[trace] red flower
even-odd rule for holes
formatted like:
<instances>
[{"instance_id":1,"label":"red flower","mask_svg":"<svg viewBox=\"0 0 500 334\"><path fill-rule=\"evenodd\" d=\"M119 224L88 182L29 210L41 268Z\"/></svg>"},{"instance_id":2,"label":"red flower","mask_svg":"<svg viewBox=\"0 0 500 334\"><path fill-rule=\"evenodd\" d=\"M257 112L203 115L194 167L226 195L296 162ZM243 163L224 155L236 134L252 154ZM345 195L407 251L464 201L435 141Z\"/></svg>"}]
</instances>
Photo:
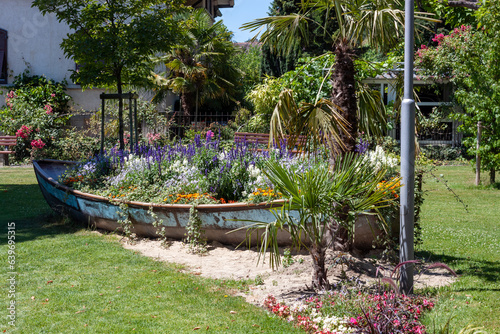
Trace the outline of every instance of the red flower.
<instances>
[{"instance_id":1,"label":"red flower","mask_svg":"<svg viewBox=\"0 0 500 334\"><path fill-rule=\"evenodd\" d=\"M46 144L40 139L36 140L31 141L31 146L34 148L40 149L43 148Z\"/></svg>"}]
</instances>

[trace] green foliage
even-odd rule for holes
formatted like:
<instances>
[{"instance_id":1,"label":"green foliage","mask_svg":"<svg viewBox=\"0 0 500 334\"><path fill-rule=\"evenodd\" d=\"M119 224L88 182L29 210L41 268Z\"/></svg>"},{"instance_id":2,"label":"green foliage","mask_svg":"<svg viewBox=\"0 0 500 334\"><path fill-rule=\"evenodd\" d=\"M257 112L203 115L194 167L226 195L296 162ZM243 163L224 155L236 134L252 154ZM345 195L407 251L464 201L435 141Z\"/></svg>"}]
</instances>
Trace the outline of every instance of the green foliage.
<instances>
[{"instance_id":1,"label":"green foliage","mask_svg":"<svg viewBox=\"0 0 500 334\"><path fill-rule=\"evenodd\" d=\"M294 45L293 49L285 55L279 54L268 43L262 46L263 59L262 57L262 73L274 77L280 77L287 72L294 70L296 65L300 63L300 58L317 56L322 54L331 49L331 37L337 28L337 22L329 16L317 11L311 11L306 14L309 19L319 24L310 24L306 29L307 41ZM273 0L268 13L271 16L282 16L300 12L300 1L290 0Z\"/></svg>"},{"instance_id":2,"label":"green foliage","mask_svg":"<svg viewBox=\"0 0 500 334\"><path fill-rule=\"evenodd\" d=\"M352 234L356 215L366 210L372 210L386 205L394 199L390 191L391 187L397 188L398 179L387 182L386 187L378 187L387 172L385 170L375 171L371 163L361 155L348 154L338 159L332 169L325 165L319 165L315 168L302 173L291 171L272 161L266 163L265 174L287 201L280 209L271 209L276 221L270 222L256 222L249 228L263 230L261 248L261 254L265 254L269 248L270 265L274 267L280 265L281 259L277 243L277 232L281 229L288 229L293 243L297 248L306 247L312 256L314 273L312 282L314 287L318 289L328 288L329 284L327 280L325 264L325 252L329 245L325 237L334 221Z\"/></svg>"},{"instance_id":3,"label":"green foliage","mask_svg":"<svg viewBox=\"0 0 500 334\"><path fill-rule=\"evenodd\" d=\"M180 8L180 0L151 0L145 1L135 0L98 2L93 0L35 0L32 5L36 7L44 14L54 13L59 21L68 25L73 31L64 38L61 45L66 57L73 59L79 66L79 70L74 70L71 76L74 82L81 84L83 88L101 87L115 88L120 95L124 84L143 86L147 84L147 79L154 68L154 63L149 59L158 52L167 50L174 42L181 26L180 22L173 20L173 13ZM122 108L122 100L119 104L119 140L121 149L125 148Z\"/></svg>"},{"instance_id":4,"label":"green foliage","mask_svg":"<svg viewBox=\"0 0 500 334\"><path fill-rule=\"evenodd\" d=\"M196 207L198 203L194 203L191 207L189 213L190 213L188 222L186 226L186 237L185 241L188 245L191 252L197 254L201 254L207 252L206 241L203 236L204 232L202 226L202 222L198 215L198 212Z\"/></svg>"},{"instance_id":5,"label":"green foliage","mask_svg":"<svg viewBox=\"0 0 500 334\"><path fill-rule=\"evenodd\" d=\"M231 41L231 34L220 20L214 24L209 14L203 9L197 9L193 11L183 11L175 15L176 20L185 23L186 29L178 36L179 42L168 49L166 54L156 59L160 63L166 67L166 72L159 74L154 74L152 81L156 89L155 100L162 100L170 90L181 95L181 103L182 111L188 115L194 115L197 111L198 106L202 107L205 103L214 108L214 104L220 107L221 103L234 100L237 85L241 76L240 72L230 60L237 51Z\"/></svg>"},{"instance_id":6,"label":"green foliage","mask_svg":"<svg viewBox=\"0 0 500 334\"><path fill-rule=\"evenodd\" d=\"M67 57L74 59L80 68L72 73L72 79L88 89L95 86L116 88L122 83L137 84L144 83L154 66L148 59L158 51L164 50L171 45L178 31L178 23L173 20L173 12L179 8L179 1L172 0L166 1L153 0L143 1L132 0L99 2L91 0L35 0L32 5L38 7L43 14L54 13L59 21L67 24L74 32L70 33L62 42L61 46Z\"/></svg>"},{"instance_id":7,"label":"green foliage","mask_svg":"<svg viewBox=\"0 0 500 334\"><path fill-rule=\"evenodd\" d=\"M234 67L240 70L242 76L241 81L237 86L237 100L241 102L243 107L247 108L251 107L248 102L244 100L245 95L253 89L254 87L262 82L261 68L262 54L261 46L257 44L248 46L248 48L242 48L232 56L230 60Z\"/></svg>"},{"instance_id":8,"label":"green foliage","mask_svg":"<svg viewBox=\"0 0 500 334\"><path fill-rule=\"evenodd\" d=\"M169 118L168 113L159 113L157 109L157 104L152 102L137 98L137 116L139 139L143 142L151 144L167 144L169 136L168 130L173 122L173 118ZM105 147L109 149L118 143L119 119L119 103L113 99L106 102L105 114L106 118L105 127ZM93 137L100 138L101 132L101 109L91 116L89 127L85 134ZM130 135L129 130L130 122L129 107L128 100L125 100L123 104L124 111L123 116L123 122L124 128L128 130L125 132L125 140L127 141ZM148 134L142 132L141 124L145 124L149 132ZM134 102L132 102L132 110L134 110Z\"/></svg>"},{"instance_id":9,"label":"green foliage","mask_svg":"<svg viewBox=\"0 0 500 334\"><path fill-rule=\"evenodd\" d=\"M0 131L8 135L17 135L16 157L19 161L26 157L57 157L57 141L65 136L67 124L70 116L68 104L71 98L65 92L64 84L54 82L44 77L36 76L31 76L28 70L15 78L13 90L6 94L6 107L0 110Z\"/></svg>"},{"instance_id":10,"label":"green foliage","mask_svg":"<svg viewBox=\"0 0 500 334\"><path fill-rule=\"evenodd\" d=\"M429 0L427 1L421 1L420 3L424 11L436 14L438 18L444 21L443 23L449 26L453 27L457 27L461 25L470 25L475 26L477 22L475 15L475 10L463 7L453 7L448 5L448 1L434 0Z\"/></svg>"},{"instance_id":11,"label":"green foliage","mask_svg":"<svg viewBox=\"0 0 500 334\"><path fill-rule=\"evenodd\" d=\"M423 70L423 75L449 79L455 86L455 102L464 109L463 113L455 112L452 117L462 122L460 130L466 135L462 143L467 147L469 155L481 154L481 169L490 171L494 183L495 170L500 169L500 87L497 82L500 74L500 45L498 31L500 31L500 6L498 2L493 1L484 3L477 14L480 29L464 26L457 28L448 35L440 34L433 39L438 45L434 47L424 47L417 52L416 65ZM476 150L476 139L478 122L482 122L482 137L479 150Z\"/></svg>"}]
</instances>

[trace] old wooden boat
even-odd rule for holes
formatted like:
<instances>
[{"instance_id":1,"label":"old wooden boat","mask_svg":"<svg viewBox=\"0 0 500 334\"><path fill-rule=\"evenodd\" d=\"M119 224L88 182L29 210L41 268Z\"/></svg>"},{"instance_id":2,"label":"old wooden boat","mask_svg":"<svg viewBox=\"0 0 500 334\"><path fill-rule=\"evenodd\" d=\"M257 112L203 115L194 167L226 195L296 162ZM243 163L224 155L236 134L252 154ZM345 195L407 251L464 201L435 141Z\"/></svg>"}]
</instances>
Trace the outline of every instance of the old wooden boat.
<instances>
[{"instance_id":1,"label":"old wooden boat","mask_svg":"<svg viewBox=\"0 0 500 334\"><path fill-rule=\"evenodd\" d=\"M46 200L52 209L59 213L68 215L72 218L90 227L113 231L123 232L122 226L118 221L123 218L121 214L120 203L126 203L128 218L132 223L131 232L139 236L152 237L158 237L158 227L153 226L155 221L161 221L161 226L165 228L165 236L174 239L184 239L186 232L186 228L189 218L191 205L177 204L159 204L109 199L109 198L81 192L58 182L59 177L69 167L76 162L53 160L42 160L33 162L35 173L41 190ZM221 243L237 245L245 241L247 234L247 230L242 228L249 225L249 221L258 221L269 222L274 220L274 216L269 209L273 207L280 208L282 201L275 201L271 203L252 204L242 203L207 205L197 205L198 215L202 222L205 238L209 241L217 241ZM375 216L369 215L360 215L355 224L353 246L358 249L371 250L375 236L383 233L377 227ZM289 233L285 231L278 231L278 241L280 245L289 245L291 241ZM251 242L255 244L259 236L254 232ZM155 215L150 214L151 209Z\"/></svg>"},{"instance_id":2,"label":"old wooden boat","mask_svg":"<svg viewBox=\"0 0 500 334\"><path fill-rule=\"evenodd\" d=\"M58 178L69 167L75 164L75 162L54 160L41 160L33 162L35 173L41 190L46 200L52 209L59 213L68 215L72 218L91 227L112 231L123 232L122 225L117 222L122 219L119 204L123 203L127 204L128 219L133 223L131 232L139 236L158 237L157 229L154 225L155 220L160 221L165 228L167 238L180 239L185 237L186 229L192 205L172 204L158 204L129 201L112 200L108 198L78 191L58 182ZM269 210L272 206L280 206L280 201L270 204L265 203L259 204L238 203L197 206L198 214L203 224L204 236L209 241L216 241L226 244L239 244L245 240L247 230L241 230L230 233L236 229L249 225L248 220L261 221L271 221L275 218ZM290 237L287 231L282 231L279 235L279 243L285 245L290 243ZM148 211L152 208L154 216ZM257 234L252 239L255 243Z\"/></svg>"}]
</instances>

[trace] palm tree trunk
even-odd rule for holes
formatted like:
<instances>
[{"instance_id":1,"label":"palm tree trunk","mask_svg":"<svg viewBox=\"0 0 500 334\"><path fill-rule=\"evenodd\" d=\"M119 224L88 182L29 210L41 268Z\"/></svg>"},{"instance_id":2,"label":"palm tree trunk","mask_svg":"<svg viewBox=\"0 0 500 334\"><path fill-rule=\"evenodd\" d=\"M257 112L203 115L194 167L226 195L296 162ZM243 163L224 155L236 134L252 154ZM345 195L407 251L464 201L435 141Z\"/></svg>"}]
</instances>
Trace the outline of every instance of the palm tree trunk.
<instances>
[{"instance_id":1,"label":"palm tree trunk","mask_svg":"<svg viewBox=\"0 0 500 334\"><path fill-rule=\"evenodd\" d=\"M345 152L352 152L355 148L358 129L357 104L355 81L354 51L346 40L342 40L335 45L334 53L336 56L335 64L331 75L332 83L332 100L341 110L341 114L350 123L349 136L342 135Z\"/></svg>"},{"instance_id":2,"label":"palm tree trunk","mask_svg":"<svg viewBox=\"0 0 500 334\"><path fill-rule=\"evenodd\" d=\"M327 277L327 270L325 267L326 251L326 247L318 246L311 246L310 253L312 257L313 263L313 277L312 284L314 289L321 290L326 290L331 289Z\"/></svg>"},{"instance_id":3,"label":"palm tree trunk","mask_svg":"<svg viewBox=\"0 0 500 334\"><path fill-rule=\"evenodd\" d=\"M193 113L195 108L193 107L196 99L196 94L191 92L185 92L181 94L181 98L180 99L182 111L181 121L182 125L186 127L190 125L189 122L189 116L194 114Z\"/></svg>"}]
</instances>

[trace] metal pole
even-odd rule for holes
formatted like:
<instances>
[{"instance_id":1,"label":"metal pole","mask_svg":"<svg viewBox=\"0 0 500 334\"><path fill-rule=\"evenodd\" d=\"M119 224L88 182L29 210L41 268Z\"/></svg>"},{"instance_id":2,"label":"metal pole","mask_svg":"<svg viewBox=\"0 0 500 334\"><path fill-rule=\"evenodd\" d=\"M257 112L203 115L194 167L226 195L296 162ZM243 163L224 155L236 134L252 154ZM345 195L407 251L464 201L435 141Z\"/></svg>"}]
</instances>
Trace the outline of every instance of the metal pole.
<instances>
[{"instance_id":1,"label":"metal pole","mask_svg":"<svg viewBox=\"0 0 500 334\"><path fill-rule=\"evenodd\" d=\"M414 46L414 0L406 0L405 5L405 43L404 66L404 98L402 102L401 121L401 170L402 184L400 202L400 262L406 262L414 259L414 201L415 151L415 102L413 98L413 68ZM413 293L413 264L406 264L401 267L400 286L402 293L407 295Z\"/></svg>"},{"instance_id":2,"label":"metal pole","mask_svg":"<svg viewBox=\"0 0 500 334\"><path fill-rule=\"evenodd\" d=\"M134 143L134 122L132 107L132 95L130 91L129 93L129 102L128 100L129 106L129 120L130 144L130 153L134 152L133 151Z\"/></svg>"},{"instance_id":3,"label":"metal pole","mask_svg":"<svg viewBox=\"0 0 500 334\"><path fill-rule=\"evenodd\" d=\"M476 176L475 185L478 186L480 185L480 174L481 160L481 156L479 151L480 149L481 136L482 122L478 120L477 127L477 134L476 153Z\"/></svg>"},{"instance_id":4,"label":"metal pole","mask_svg":"<svg viewBox=\"0 0 500 334\"><path fill-rule=\"evenodd\" d=\"M137 114L137 98L135 95L134 100L134 115L135 133L135 141L136 147L138 144L138 131Z\"/></svg>"},{"instance_id":5,"label":"metal pole","mask_svg":"<svg viewBox=\"0 0 500 334\"><path fill-rule=\"evenodd\" d=\"M102 102L102 106L101 123L101 149L100 151L102 156L104 153L104 138L105 132L104 128L105 120L105 100L101 95Z\"/></svg>"}]
</instances>

